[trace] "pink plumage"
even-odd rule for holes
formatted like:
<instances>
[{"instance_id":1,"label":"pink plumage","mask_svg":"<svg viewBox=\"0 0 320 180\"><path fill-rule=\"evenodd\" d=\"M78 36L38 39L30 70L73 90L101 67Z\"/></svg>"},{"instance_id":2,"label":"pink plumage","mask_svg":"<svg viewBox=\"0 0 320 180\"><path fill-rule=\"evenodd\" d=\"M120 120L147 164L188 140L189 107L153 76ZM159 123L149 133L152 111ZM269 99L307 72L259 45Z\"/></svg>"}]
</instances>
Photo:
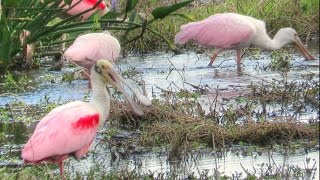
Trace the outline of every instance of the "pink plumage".
<instances>
[{"instance_id":1,"label":"pink plumage","mask_svg":"<svg viewBox=\"0 0 320 180\"><path fill-rule=\"evenodd\" d=\"M245 42L249 40L253 34L255 30L253 26L248 22L243 19L239 19L234 17L241 16L236 14L217 14L198 22L192 22L185 25L181 26L181 31L175 35L175 43L182 44L192 40L204 46L208 47L231 48L235 45Z\"/></svg>"},{"instance_id":2,"label":"pink plumage","mask_svg":"<svg viewBox=\"0 0 320 180\"><path fill-rule=\"evenodd\" d=\"M114 37L107 33L101 32L103 33L90 33L79 36L69 48L65 51L64 55L67 59L72 61L81 66L86 68L90 68L97 60L101 59L105 59L111 61L115 61L119 57L121 48L118 40Z\"/></svg>"},{"instance_id":3,"label":"pink plumage","mask_svg":"<svg viewBox=\"0 0 320 180\"><path fill-rule=\"evenodd\" d=\"M280 29L273 39L270 39L266 31L265 23L262 21L251 17L233 13L226 13L220 14L213 15L201 21L189 23L181 26L180 31L176 35L174 40L176 44L184 44L190 41L193 41L205 47L214 48L214 52L209 65L210 67L218 54L224 50L233 49L237 50L237 61L239 66L241 60L240 53L242 48L248 47L251 45L271 50L278 49L287 44L294 43L298 49L306 59L315 59L303 46L296 33L292 28L286 28Z\"/></svg>"},{"instance_id":4,"label":"pink plumage","mask_svg":"<svg viewBox=\"0 0 320 180\"><path fill-rule=\"evenodd\" d=\"M56 163L65 159L71 154L79 158L87 152L92 141L96 133L99 122L99 112L88 103L77 101L55 108L46 116L40 121L31 137L22 150L22 158L27 162L33 162L50 161Z\"/></svg>"},{"instance_id":5,"label":"pink plumage","mask_svg":"<svg viewBox=\"0 0 320 180\"><path fill-rule=\"evenodd\" d=\"M73 6L73 8L72 8L66 12L67 14L71 15L75 15L92 8L100 1L98 0L72 0L71 4L70 6L66 5L64 6L63 7L64 3L62 0L61 6L65 9L68 9ZM82 15L82 19L85 20L89 18L94 12L99 11L100 11L100 15L102 16L108 12L108 8L105 2L103 0L97 7L97 8L86 13Z\"/></svg>"},{"instance_id":6,"label":"pink plumage","mask_svg":"<svg viewBox=\"0 0 320 180\"><path fill-rule=\"evenodd\" d=\"M142 104L151 105L151 102L139 92L132 89L115 70L110 62L106 60L98 60L95 65L91 68L92 96L90 102L86 102L76 101L57 107L51 111L39 122L30 138L22 150L22 157L25 163L30 163L34 164L43 162L44 161L58 164L60 167L60 173L62 178L64 179L63 170L63 161L70 156L73 156L78 159L87 153L94 138L97 132L98 127L102 125L107 119L110 112L110 97L106 89L107 82L119 91L122 92L136 114L143 115L143 111L136 105L130 97L123 89L125 84L136 96Z\"/></svg>"}]
</instances>

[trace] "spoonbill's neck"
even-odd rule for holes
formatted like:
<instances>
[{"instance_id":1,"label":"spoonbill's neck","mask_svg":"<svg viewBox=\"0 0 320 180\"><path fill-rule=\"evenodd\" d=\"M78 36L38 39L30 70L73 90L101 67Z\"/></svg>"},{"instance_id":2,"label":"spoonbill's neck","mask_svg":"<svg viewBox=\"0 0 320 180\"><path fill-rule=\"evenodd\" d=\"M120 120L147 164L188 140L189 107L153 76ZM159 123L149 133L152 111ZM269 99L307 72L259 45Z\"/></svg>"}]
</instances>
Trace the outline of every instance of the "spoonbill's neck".
<instances>
[{"instance_id":1,"label":"spoonbill's neck","mask_svg":"<svg viewBox=\"0 0 320 180\"><path fill-rule=\"evenodd\" d=\"M277 50L281 48L285 45L289 44L292 41L288 40L290 39L284 38L283 34L278 31L272 40L269 36L269 35L266 34L262 35L259 37L258 38L254 44L255 45L262 48L269 50Z\"/></svg>"},{"instance_id":2,"label":"spoonbill's neck","mask_svg":"<svg viewBox=\"0 0 320 180\"><path fill-rule=\"evenodd\" d=\"M92 98L90 101L91 104L95 106L98 110L101 116L100 119L100 123L98 124L102 125L106 119L109 114L110 110L110 98L107 91L106 90L106 85L101 79L100 75L96 73L94 69L91 70L91 75L92 93Z\"/></svg>"}]
</instances>

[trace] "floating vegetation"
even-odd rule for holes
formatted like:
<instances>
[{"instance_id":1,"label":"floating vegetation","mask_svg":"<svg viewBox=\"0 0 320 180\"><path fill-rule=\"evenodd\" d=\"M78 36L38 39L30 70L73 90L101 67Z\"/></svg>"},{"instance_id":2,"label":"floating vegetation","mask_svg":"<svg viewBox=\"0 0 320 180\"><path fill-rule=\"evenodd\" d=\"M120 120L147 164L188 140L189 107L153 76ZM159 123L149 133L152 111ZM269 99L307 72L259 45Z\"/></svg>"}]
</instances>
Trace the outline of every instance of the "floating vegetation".
<instances>
[{"instance_id":1,"label":"floating vegetation","mask_svg":"<svg viewBox=\"0 0 320 180\"><path fill-rule=\"evenodd\" d=\"M4 76L4 81L2 85L0 85L1 87L1 92L8 92L13 93L24 92L32 90L33 90L37 87L34 85L36 85L35 81L30 78L26 75L24 74L19 76L15 76L11 73L8 70Z\"/></svg>"},{"instance_id":2,"label":"floating vegetation","mask_svg":"<svg viewBox=\"0 0 320 180\"><path fill-rule=\"evenodd\" d=\"M291 59L292 59L288 53L282 51L282 52L277 51L273 51L271 57L270 69L277 71L284 72L284 73L289 71L291 67Z\"/></svg>"}]
</instances>

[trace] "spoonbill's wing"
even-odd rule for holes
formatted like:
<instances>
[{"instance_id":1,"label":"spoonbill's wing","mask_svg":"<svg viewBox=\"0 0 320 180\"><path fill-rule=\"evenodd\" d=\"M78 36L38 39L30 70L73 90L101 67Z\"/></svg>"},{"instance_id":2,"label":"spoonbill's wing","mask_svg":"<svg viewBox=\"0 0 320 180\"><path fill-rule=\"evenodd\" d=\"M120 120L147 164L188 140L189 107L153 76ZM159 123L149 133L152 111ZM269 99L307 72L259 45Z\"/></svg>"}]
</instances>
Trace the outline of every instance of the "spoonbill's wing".
<instances>
[{"instance_id":1,"label":"spoonbill's wing","mask_svg":"<svg viewBox=\"0 0 320 180\"><path fill-rule=\"evenodd\" d=\"M236 14L230 13L225 14L219 14L211 16L201 21L188 23L188 24L181 26L181 31L176 34L175 38L175 42L180 44L184 44L190 40L192 40L204 46L209 47L230 48L233 46L249 41L255 32L255 27L253 23L243 16Z\"/></svg>"},{"instance_id":2,"label":"spoonbill's wing","mask_svg":"<svg viewBox=\"0 0 320 180\"><path fill-rule=\"evenodd\" d=\"M24 160L31 162L35 162L58 156L65 155L72 153L78 157L80 157L87 152L91 143L95 136L99 122L99 113L88 103L77 101L55 108L39 122L31 137L22 150L22 156Z\"/></svg>"}]
</instances>

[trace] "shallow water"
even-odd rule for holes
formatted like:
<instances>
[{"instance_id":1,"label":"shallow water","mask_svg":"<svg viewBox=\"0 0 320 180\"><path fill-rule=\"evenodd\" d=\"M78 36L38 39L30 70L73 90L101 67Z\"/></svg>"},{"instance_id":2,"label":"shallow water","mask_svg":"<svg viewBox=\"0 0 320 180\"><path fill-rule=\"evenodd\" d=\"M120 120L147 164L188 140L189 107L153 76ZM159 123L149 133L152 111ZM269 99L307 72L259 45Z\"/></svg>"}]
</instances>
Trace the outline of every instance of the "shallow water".
<instances>
[{"instance_id":1,"label":"shallow water","mask_svg":"<svg viewBox=\"0 0 320 180\"><path fill-rule=\"evenodd\" d=\"M283 169L288 170L293 167L299 167L303 169L313 169L309 178L303 178L306 179L312 179L311 176L315 179L319 179L319 151L313 151L308 153L302 152L292 155L286 155L283 153L272 153L272 154L265 152L258 155L258 153L254 152L250 155L244 155L240 153L243 147L239 149L240 154L228 152L223 154L223 157L219 157L215 158L213 151L209 152L194 153L181 161L172 161L168 159L168 153L146 153L139 155L132 155L128 158L112 161L110 152L105 152L105 149L96 150L94 151L105 158L101 159L93 159L92 156L79 162L73 161L69 162L66 166L70 172L77 172L81 174L87 174L91 167L93 169L97 168L102 169L107 172L113 170L129 170L129 171L133 170L142 174L146 174L152 172L156 176L163 173L166 177L176 175L178 179L184 179L193 174L197 177L205 173L209 176L214 175L216 168L220 175L225 175L231 177L234 175L239 175L238 179L246 177L245 170L257 176L266 175L268 166L272 167L273 171ZM306 158L310 158L310 162L306 163Z\"/></svg>"},{"instance_id":2,"label":"shallow water","mask_svg":"<svg viewBox=\"0 0 320 180\"><path fill-rule=\"evenodd\" d=\"M214 64L217 67L206 67L210 60L208 56L187 51L183 54L177 55L170 53L154 53L141 56L129 55L128 57L120 59L117 65L121 72L125 72L134 71L139 73L133 77L139 81L143 81L145 85L145 90L149 98L161 98L162 90L179 91L183 89L190 91L197 90L189 84L209 89L213 92L219 90L218 100L222 102L222 98L232 98L244 94L250 90L248 86L252 83L259 83L263 80L266 83L270 83L273 79L282 80L283 76L277 71L273 71L267 68L271 61L271 53L264 52L259 56L259 60L255 60L251 57L245 56L242 61L243 63L240 70L236 67L234 52L227 52L220 55ZM116 162L111 162L111 154L108 148L99 148L94 151L105 159L95 159L92 153L87 157L79 162L72 160L68 162L67 166L70 172L86 172L98 165L103 166L105 171L114 170L123 168L134 169L145 173L149 171L160 173L166 173L174 171L178 172L184 178L192 172L198 174L207 169L209 174L213 174L215 166L219 167L218 171L230 176L236 172L243 172L240 163L252 173L254 168L259 169L258 164L266 163L270 163L270 155L266 154L245 156L238 156L233 153L228 152L225 157L216 159L218 164L216 165L213 153L203 153L196 155L196 160L192 159L188 159L182 164L178 165L168 161L168 154L164 153L157 154L151 153L132 155L124 159L123 158ZM73 71L72 69L63 69L62 72L39 72L33 75L39 79L44 79L49 74L55 77L56 83L47 82L40 84L36 91L13 94L0 94L0 106L4 107L5 105L14 101L21 101L29 105L33 105L41 103L47 97L51 101L57 101L61 102L73 100L81 100L89 94L87 81L83 80L76 80L71 83L61 82L62 73ZM13 128L9 125L0 124L1 132L6 132L5 137L0 142L1 146L1 155L13 153L19 156L19 150L25 139L31 128L21 125L21 128ZM306 61L299 55L292 53L292 67L287 74L288 81L299 81L301 74L313 73L315 79L319 79L319 55L318 46L310 49L311 53L316 56L317 61ZM315 160L317 166L316 179L319 179L319 149L308 154L302 153L288 156L284 164L284 154L273 154L273 159L276 164L281 165L285 164L296 165L303 168L305 167L305 158L309 157ZM298 120L305 121L309 119L318 119L319 113L319 109L307 109L297 117ZM209 112L209 100L214 98L215 94L203 94L198 99L201 103L206 111ZM273 105L268 107L268 111L278 114L280 109L279 105ZM290 116L293 112L287 112Z\"/></svg>"},{"instance_id":3,"label":"shallow water","mask_svg":"<svg viewBox=\"0 0 320 180\"><path fill-rule=\"evenodd\" d=\"M217 89L219 93L218 99L236 97L245 94L250 90L249 85L263 82L266 84L271 83L274 79L279 80L284 80L284 77L277 71L273 71L267 68L271 61L271 52L264 52L259 56L259 60L252 60L252 57L245 56L242 61L241 70L237 69L233 50L219 55L214 65L220 67L208 67L209 57L203 54L197 54L193 52L186 52L185 54L175 55L171 53L156 53L140 56L131 55L125 58L120 59L117 63L118 69L122 72L131 72L138 73L134 77L129 76L135 80L144 82L145 90L149 98L160 98L163 90L169 90L175 92L182 90L195 91L198 89L189 84L216 92ZM39 104L46 97L50 97L50 101L58 101L62 103L66 101L77 100L82 100L84 96L88 95L88 88L87 81L81 80L72 81L72 83L65 82L61 82L62 74L73 70L63 68L62 72L47 72L43 71L32 75L41 81L48 75L54 76L57 83L48 82L40 84L35 91L15 94L0 94L0 107L13 101L21 101L29 105ZM295 54L291 54L293 59L292 63L292 67L286 75L288 82L301 80L301 74L315 74L314 79L319 79L319 55L318 46L309 50L317 57L317 61L306 61L299 55ZM206 111L209 111L208 101L214 99L216 93L209 93L200 96L198 99L201 103ZM301 115L304 121L308 116L317 117L317 111L312 110ZM279 111L274 106L270 111Z\"/></svg>"},{"instance_id":4,"label":"shallow water","mask_svg":"<svg viewBox=\"0 0 320 180\"><path fill-rule=\"evenodd\" d=\"M263 80L267 82L273 79L282 79L281 74L275 71L267 70L260 70L269 65L271 61L269 57L270 54L263 54L259 60L248 60L248 58L244 58L241 70L237 70L236 62L232 59L235 57L230 54L218 58L215 64L220 64L223 59L229 59L218 68L212 67L208 67L209 58L203 55L198 55L191 52L190 53L173 56L170 54L161 53L144 57L143 59L138 57L132 58L129 57L130 61L126 61L125 65L119 64L122 70L129 67L133 68L142 73L142 80L145 81L146 89L153 89L155 93L159 92L159 88L164 89L169 89L176 90L183 89L194 90L194 88L183 82L186 82L198 86L205 86L213 90L218 89L222 90L226 89L231 90L239 90L244 89L253 82L258 82ZM288 81L299 79L301 73L313 73L319 75L319 60L313 61L305 61L300 57L293 55L294 60L292 63L293 68L288 73ZM169 73L172 68L176 69ZM175 86L172 85L174 82Z\"/></svg>"},{"instance_id":5,"label":"shallow water","mask_svg":"<svg viewBox=\"0 0 320 180\"><path fill-rule=\"evenodd\" d=\"M203 109L208 113L210 101L214 100L217 90L219 94L217 98L222 104L222 99L231 99L245 94L250 91L249 85L261 83L270 84L275 80L284 81L284 76L278 71L274 71L267 68L271 62L271 52L262 52L258 60L254 60L250 57L243 57L242 64L240 69L237 68L234 51L227 51L219 56L214 64L217 67L207 67L210 59L207 55L201 54L200 55L193 52L188 52L184 54L176 55L165 53L161 53L149 55L142 57L128 57L124 59L118 64L121 71L132 70L140 72L135 78L144 82L147 94L151 97L161 98L162 90L169 90L174 92L178 92L182 90L193 91L198 90L194 86L208 89L211 93L202 94L198 99L201 103ZM299 82L302 74L314 74L314 79L319 80L319 52L317 47L310 49L311 53L315 55L317 59L316 61L305 61L304 58L290 50L294 54L291 54L293 60L291 69L286 76L287 82L295 81ZM298 120L306 121L310 118L314 119L318 119L318 109L307 108L305 112L299 114ZM270 112L274 112L274 114L279 115L280 105L273 105L268 107ZM293 115L289 111L286 116Z\"/></svg>"},{"instance_id":6,"label":"shallow water","mask_svg":"<svg viewBox=\"0 0 320 180\"><path fill-rule=\"evenodd\" d=\"M88 94L89 90L88 89L88 82L84 80L75 80L70 83L66 82L61 82L62 77L62 73L50 72L38 72L32 76L35 76L39 79L44 79L47 74L50 74L50 76L54 76L58 82L50 83L52 82L40 83L35 91L29 92L20 93L7 95L7 93L0 95L0 106L4 106L9 103L16 101L23 102L28 105L36 105L45 100L46 97L50 98L50 102L58 102L56 101L62 102L76 100L83 100L84 96ZM69 72L68 70L64 70L61 72Z\"/></svg>"}]
</instances>

